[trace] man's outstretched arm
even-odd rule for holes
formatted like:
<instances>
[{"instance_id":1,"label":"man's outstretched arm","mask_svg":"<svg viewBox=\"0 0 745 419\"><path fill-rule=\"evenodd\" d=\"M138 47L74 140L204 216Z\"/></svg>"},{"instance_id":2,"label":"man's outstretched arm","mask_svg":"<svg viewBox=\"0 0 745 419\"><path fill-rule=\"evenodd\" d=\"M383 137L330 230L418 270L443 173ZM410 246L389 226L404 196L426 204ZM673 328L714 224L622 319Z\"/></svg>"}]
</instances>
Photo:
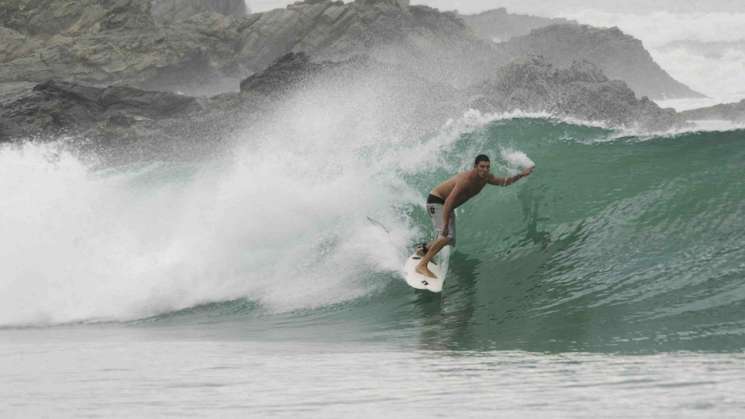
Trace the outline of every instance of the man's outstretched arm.
<instances>
[{"instance_id":1,"label":"man's outstretched arm","mask_svg":"<svg viewBox=\"0 0 745 419\"><path fill-rule=\"evenodd\" d=\"M529 176L532 172L536 166L531 167L524 170L520 173L514 176L510 177L497 177L490 174L488 182L490 184L500 186L508 186L514 183L520 179L524 177Z\"/></svg>"}]
</instances>

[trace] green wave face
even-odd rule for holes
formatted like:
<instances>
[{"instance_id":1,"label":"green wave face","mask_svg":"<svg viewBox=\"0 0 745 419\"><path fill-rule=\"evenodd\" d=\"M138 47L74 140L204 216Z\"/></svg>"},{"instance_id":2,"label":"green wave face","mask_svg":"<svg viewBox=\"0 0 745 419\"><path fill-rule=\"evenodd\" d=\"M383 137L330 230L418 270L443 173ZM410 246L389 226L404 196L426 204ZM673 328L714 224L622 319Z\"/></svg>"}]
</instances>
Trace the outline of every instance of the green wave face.
<instances>
[{"instance_id":1,"label":"green wave face","mask_svg":"<svg viewBox=\"0 0 745 419\"><path fill-rule=\"evenodd\" d=\"M494 122L482 129L463 135L442 158L454 164L402 175L407 183L425 196L434 184L464 166L479 152L511 147L525 152L538 165L533 175L507 188L489 187L458 210L458 247L450 258L446 287L441 295L413 292L396 273L372 272L366 282L387 285L351 302L282 314L263 313L259 306L242 300L197 308L167 316L169 323L221 321L223 332L253 338L394 342L426 349L521 349L533 351L592 351L649 352L679 350L734 351L745 348L745 137L744 131L691 133L654 138L614 137L613 131L541 119L514 119ZM429 221L422 207L410 208L413 223L429 229ZM495 175L507 175L495 154L492 159Z\"/></svg>"},{"instance_id":2,"label":"green wave face","mask_svg":"<svg viewBox=\"0 0 745 419\"><path fill-rule=\"evenodd\" d=\"M743 347L745 319L745 185L745 139L742 132L703 133L651 139L623 138L607 142L592 140L595 130L535 121L518 121L513 124L491 126L485 133L488 142L512 137L539 167L526 183L503 191L489 191L467 206L459 219L464 242L452 261L449 280L464 308L462 322L469 325L463 337L473 346L573 349L631 350L684 349L728 350Z\"/></svg>"}]
</instances>

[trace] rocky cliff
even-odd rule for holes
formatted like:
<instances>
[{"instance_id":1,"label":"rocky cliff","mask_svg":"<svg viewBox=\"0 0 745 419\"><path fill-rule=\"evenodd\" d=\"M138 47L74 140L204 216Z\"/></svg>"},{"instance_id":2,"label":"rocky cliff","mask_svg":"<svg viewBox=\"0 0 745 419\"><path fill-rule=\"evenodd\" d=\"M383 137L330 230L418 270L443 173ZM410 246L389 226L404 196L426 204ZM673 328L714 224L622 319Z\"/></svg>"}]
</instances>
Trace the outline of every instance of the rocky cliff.
<instances>
[{"instance_id":1,"label":"rocky cliff","mask_svg":"<svg viewBox=\"0 0 745 419\"><path fill-rule=\"evenodd\" d=\"M509 13L505 8L498 8L477 14L467 15L459 15L474 32L478 36L483 39L495 42L503 42L517 36L521 36L529 34L531 30L549 26L554 24L577 23L575 22L560 18L546 18L528 15L516 14Z\"/></svg>"},{"instance_id":2,"label":"rocky cliff","mask_svg":"<svg viewBox=\"0 0 745 419\"><path fill-rule=\"evenodd\" d=\"M111 0L106 2L58 0L24 0L28 5L0 9L0 25L5 27L0 33L0 82L40 82L52 77L98 85L117 83L152 89L180 90L199 94L225 90L218 82L225 79L236 87L238 79L262 70L286 53L304 51L319 60L342 60L358 54L370 55L382 62L401 63L431 79L462 85L470 82L486 69L499 62L498 54L490 44L475 37L457 16L421 6L409 6L405 0L357 0L352 3L312 0L259 14L233 17L207 11L167 25L158 25L151 12L149 0Z\"/></svg>"},{"instance_id":3,"label":"rocky cliff","mask_svg":"<svg viewBox=\"0 0 745 419\"><path fill-rule=\"evenodd\" d=\"M565 68L558 68L541 56L531 56L514 62L498 70L493 78L473 89L473 106L486 111L495 112L503 112L519 109L524 111L547 112L553 115L578 118L589 121L602 121L611 126L619 126L637 128L648 130L664 130L680 125L681 121L674 110L661 108L647 98L638 99L633 92L624 82L617 80L609 80L597 66L587 61L575 61Z\"/></svg>"},{"instance_id":4,"label":"rocky cliff","mask_svg":"<svg viewBox=\"0 0 745 419\"><path fill-rule=\"evenodd\" d=\"M594 62L611 78L624 80L637 94L655 98L693 96L697 94L671 78L652 60L639 41L615 29L600 29L577 25L551 25L498 45L478 38L459 16L423 6L412 6L402 0L359 0L349 3L325 0L309 0L264 13L242 16L240 4L230 1L196 2L202 6L189 6L192 2L178 2L180 9L171 0L106 0L20 0L0 6L0 83L39 82L53 78L96 85L125 84L147 89L170 90L199 95L235 90L240 79L262 70L288 52L306 52L315 60L344 60L356 55L368 55L380 62L399 65L430 80L460 87L479 82L495 67L527 55L543 55L556 66L567 67L576 59ZM528 20L539 25L529 17L509 15L508 19ZM184 13L164 24L163 16ZM496 11L486 17L504 16L507 12Z\"/></svg>"},{"instance_id":5,"label":"rocky cliff","mask_svg":"<svg viewBox=\"0 0 745 419\"><path fill-rule=\"evenodd\" d=\"M700 93L696 92L674 79L661 68L644 48L640 40L625 34L617 28L597 28L585 25L565 24L557 24L534 30L530 34L512 39L500 45L507 56L515 58L529 54L541 55L554 65L561 67L569 66L574 60L586 60L598 65L609 78L623 80L639 95L657 99L665 99L687 97L703 97Z\"/></svg>"},{"instance_id":6,"label":"rocky cliff","mask_svg":"<svg viewBox=\"0 0 745 419\"><path fill-rule=\"evenodd\" d=\"M227 16L244 16L249 13L244 0L153 0L151 12L154 19L158 24L171 24L185 20L195 15L206 12L212 12Z\"/></svg>"},{"instance_id":7,"label":"rocky cliff","mask_svg":"<svg viewBox=\"0 0 745 419\"><path fill-rule=\"evenodd\" d=\"M342 61L313 62L305 53L288 53L264 70L243 80L240 93L225 94L202 100L169 93L143 91L129 87L98 88L66 82L51 81L39 84L31 91L0 102L0 141L31 137L56 138L62 134L87 138L95 143L130 142L156 139L161 142L168 138L204 138L207 134L222 138L232 127L224 122L228 115L237 115L239 121L259 121L297 95L321 101L334 101L347 106L375 106L374 115L387 123L379 130L386 135L420 136L429 130L437 130L443 121L472 107L486 112L535 111L648 130L663 130L682 125L682 121L673 110L660 108L646 98L638 99L623 82L609 80L598 67L588 62L575 62L568 68L557 68L540 57L531 57L494 70L486 82L461 90L446 84L432 82L404 69L361 56Z\"/></svg>"},{"instance_id":8,"label":"rocky cliff","mask_svg":"<svg viewBox=\"0 0 745 419\"><path fill-rule=\"evenodd\" d=\"M457 15L398 0L357 0L351 3L311 0L261 14L229 16L210 10L164 24L154 17L151 0L22 0L12 5L0 4L0 124L0 142L31 137L55 138L61 134L89 138L95 143L196 139L197 144L210 136L220 139L232 127L259 121L295 95L334 100L342 106L374 107L371 113L385 116L386 126L376 128L383 134L418 136L472 107L487 111L526 110L649 129L668 129L682 123L672 110L663 110L645 98L639 99L625 83L608 77L603 68L585 61L553 56L524 58L527 51L552 45L540 29L506 47L477 38ZM592 49L610 44L603 37L628 39L615 32L562 24L545 30L571 34L557 40L556 49L578 42L577 54L603 58ZM151 90L190 90L202 99ZM578 29L589 32L586 48L576 38ZM214 87L214 83L225 83L229 88ZM516 49L520 42L525 43L525 50ZM518 57L508 65L509 56Z\"/></svg>"}]
</instances>

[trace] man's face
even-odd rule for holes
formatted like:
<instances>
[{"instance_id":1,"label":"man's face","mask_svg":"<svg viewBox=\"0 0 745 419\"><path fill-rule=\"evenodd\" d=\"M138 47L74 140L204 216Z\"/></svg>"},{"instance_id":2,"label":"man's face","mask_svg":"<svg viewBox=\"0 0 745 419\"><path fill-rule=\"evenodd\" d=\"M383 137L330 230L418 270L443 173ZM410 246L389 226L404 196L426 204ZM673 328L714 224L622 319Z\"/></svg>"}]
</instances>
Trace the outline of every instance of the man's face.
<instances>
[{"instance_id":1,"label":"man's face","mask_svg":"<svg viewBox=\"0 0 745 419\"><path fill-rule=\"evenodd\" d=\"M486 178L488 175L490 171L490 162L480 161L476 166L477 175L481 178Z\"/></svg>"}]
</instances>

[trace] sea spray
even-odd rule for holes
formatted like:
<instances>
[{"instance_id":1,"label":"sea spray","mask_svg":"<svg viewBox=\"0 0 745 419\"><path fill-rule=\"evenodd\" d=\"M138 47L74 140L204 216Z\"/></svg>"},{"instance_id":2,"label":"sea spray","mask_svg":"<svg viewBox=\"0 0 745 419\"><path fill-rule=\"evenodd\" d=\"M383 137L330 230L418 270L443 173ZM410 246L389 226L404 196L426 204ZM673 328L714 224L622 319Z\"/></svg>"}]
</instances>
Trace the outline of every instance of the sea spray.
<instances>
[{"instance_id":1,"label":"sea spray","mask_svg":"<svg viewBox=\"0 0 745 419\"><path fill-rule=\"evenodd\" d=\"M535 164L525 153L521 151L508 148L503 148L500 150L500 154L503 160L507 163L507 168L513 175L525 169L535 166Z\"/></svg>"},{"instance_id":2,"label":"sea spray","mask_svg":"<svg viewBox=\"0 0 745 419\"><path fill-rule=\"evenodd\" d=\"M399 271L412 244L428 234L428 226L415 217L422 214L423 189L406 181L404 176L427 177L454 159L443 159L464 132L473 129L468 123L457 123L436 136L417 139L380 135L379 107L358 90L355 97L310 91L289 100L258 128L242 134L227 157L177 163L164 161L101 169L76 152L66 150L58 143L5 146L0 150L1 192L4 197L0 251L0 325L56 324L69 322L133 320L213 302L241 299L250 300L269 313L315 308L359 298L400 279ZM389 235L369 223L368 215L389 227ZM361 113L367 116L364 125L357 124ZM426 180L429 188L437 179Z\"/></svg>"}]
</instances>

